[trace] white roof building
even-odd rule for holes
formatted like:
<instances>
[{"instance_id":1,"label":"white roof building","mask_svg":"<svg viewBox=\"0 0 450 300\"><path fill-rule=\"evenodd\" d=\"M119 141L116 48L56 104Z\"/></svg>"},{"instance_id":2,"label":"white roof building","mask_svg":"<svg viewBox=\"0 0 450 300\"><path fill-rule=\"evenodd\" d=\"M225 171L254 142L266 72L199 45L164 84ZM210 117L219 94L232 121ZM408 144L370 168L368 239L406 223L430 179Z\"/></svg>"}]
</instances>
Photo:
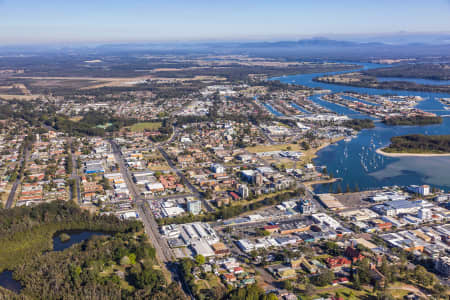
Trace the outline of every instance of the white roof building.
<instances>
[{"instance_id":1,"label":"white roof building","mask_svg":"<svg viewBox=\"0 0 450 300\"><path fill-rule=\"evenodd\" d=\"M153 191L164 190L164 186L159 182L155 182L157 183L150 183L146 184L146 186L149 191Z\"/></svg>"}]
</instances>

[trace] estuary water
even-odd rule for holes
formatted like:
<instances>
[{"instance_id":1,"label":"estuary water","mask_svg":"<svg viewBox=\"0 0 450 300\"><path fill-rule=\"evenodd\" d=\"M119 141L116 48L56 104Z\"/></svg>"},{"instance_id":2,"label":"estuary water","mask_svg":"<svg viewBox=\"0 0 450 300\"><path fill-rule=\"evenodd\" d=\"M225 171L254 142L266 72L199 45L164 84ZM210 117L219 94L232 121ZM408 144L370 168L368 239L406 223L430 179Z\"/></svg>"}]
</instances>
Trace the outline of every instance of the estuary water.
<instances>
[{"instance_id":1,"label":"estuary water","mask_svg":"<svg viewBox=\"0 0 450 300\"><path fill-rule=\"evenodd\" d=\"M350 141L341 141L318 152L318 157L313 161L317 165L324 165L335 177L342 178L342 181L332 184L320 185L315 186L315 192L335 192L339 184L344 191L348 185L352 189L357 186L360 190L364 190L395 185L403 186L413 184L427 184L450 191L450 157L407 157L393 158L380 155L375 152L378 148L388 145L391 137L408 134L450 134L450 117L443 117L443 124L423 126L388 126L376 120L376 128L361 131L358 136ZM450 94L364 88L316 82L312 79L324 75L339 74L356 71L346 71L286 76L271 78L285 83L295 84L331 90L333 93L351 91L364 94L380 95L420 96L425 99L416 106L420 109L445 116L450 114L438 100L440 98L449 98ZM336 104L321 100L319 95L314 95L309 98L316 103L342 115L347 115L352 118L371 118L371 117ZM355 63L361 65L361 70L385 67L389 67L389 65L366 63ZM411 79L419 83L423 83L421 79Z\"/></svg>"}]
</instances>

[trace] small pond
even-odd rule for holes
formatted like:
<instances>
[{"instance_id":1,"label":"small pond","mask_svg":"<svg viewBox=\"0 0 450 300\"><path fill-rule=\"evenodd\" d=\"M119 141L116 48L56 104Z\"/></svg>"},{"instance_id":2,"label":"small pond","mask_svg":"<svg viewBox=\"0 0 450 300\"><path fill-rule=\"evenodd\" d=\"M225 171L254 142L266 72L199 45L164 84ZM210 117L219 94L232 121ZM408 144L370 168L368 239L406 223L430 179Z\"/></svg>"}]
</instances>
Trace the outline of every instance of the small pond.
<instances>
[{"instance_id":1,"label":"small pond","mask_svg":"<svg viewBox=\"0 0 450 300\"><path fill-rule=\"evenodd\" d=\"M54 234L53 239L53 251L62 251L70 247L75 244L82 242L89 239L94 236L110 236L110 234L105 232L85 231L62 231ZM20 282L13 278L13 271L6 270L0 273L0 286L1 286L18 294L21 290L23 288ZM70 239L66 241L61 241L60 236L63 232L64 233L70 236Z\"/></svg>"},{"instance_id":2,"label":"small pond","mask_svg":"<svg viewBox=\"0 0 450 300\"><path fill-rule=\"evenodd\" d=\"M89 239L93 236L109 236L110 234L104 232L86 231L61 231L63 232L58 232L54 234L53 241L53 251L62 251L72 246L73 245ZM61 241L60 236L63 233L70 235L70 239L66 241Z\"/></svg>"},{"instance_id":3,"label":"small pond","mask_svg":"<svg viewBox=\"0 0 450 300\"><path fill-rule=\"evenodd\" d=\"M12 275L13 275L13 272L7 270L0 273L0 286L1 286L18 294L19 294L22 288L22 286L19 281L15 280Z\"/></svg>"}]
</instances>

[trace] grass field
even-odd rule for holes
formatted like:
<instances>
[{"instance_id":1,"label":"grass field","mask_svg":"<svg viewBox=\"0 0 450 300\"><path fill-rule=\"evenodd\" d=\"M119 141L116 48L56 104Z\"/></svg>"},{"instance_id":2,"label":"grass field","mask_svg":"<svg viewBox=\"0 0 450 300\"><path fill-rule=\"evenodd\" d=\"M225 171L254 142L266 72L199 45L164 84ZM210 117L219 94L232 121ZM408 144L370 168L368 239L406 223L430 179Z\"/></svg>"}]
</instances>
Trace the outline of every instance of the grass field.
<instances>
[{"instance_id":1,"label":"grass field","mask_svg":"<svg viewBox=\"0 0 450 300\"><path fill-rule=\"evenodd\" d=\"M247 147L246 150L252 153L266 152L275 151L288 151L286 150L294 151L298 151L302 150L301 145L299 144L279 144L277 145L260 145L252 147Z\"/></svg>"},{"instance_id":2,"label":"grass field","mask_svg":"<svg viewBox=\"0 0 450 300\"><path fill-rule=\"evenodd\" d=\"M153 165L149 166L148 169L152 171L164 171L169 170L171 169L169 165L166 163L161 163L163 164Z\"/></svg>"},{"instance_id":3,"label":"grass field","mask_svg":"<svg viewBox=\"0 0 450 300\"><path fill-rule=\"evenodd\" d=\"M409 294L409 291L401 289L389 289L389 292L394 298L399 299L404 299L404 295L405 296Z\"/></svg>"},{"instance_id":4,"label":"grass field","mask_svg":"<svg viewBox=\"0 0 450 300\"><path fill-rule=\"evenodd\" d=\"M82 119L84 118L81 116L76 116L69 119L70 120L74 122L78 122Z\"/></svg>"},{"instance_id":5,"label":"grass field","mask_svg":"<svg viewBox=\"0 0 450 300\"><path fill-rule=\"evenodd\" d=\"M208 273L205 279L200 279L196 280L195 284L200 290L203 289L207 289L222 288L223 286L218 277L211 273Z\"/></svg>"},{"instance_id":6,"label":"grass field","mask_svg":"<svg viewBox=\"0 0 450 300\"><path fill-rule=\"evenodd\" d=\"M5 192L0 193L0 200L4 208L4 206L5 206L11 189L12 185L12 184L7 183L9 184L6 187Z\"/></svg>"},{"instance_id":7,"label":"grass field","mask_svg":"<svg viewBox=\"0 0 450 300\"><path fill-rule=\"evenodd\" d=\"M309 296L303 295L301 299L314 299L322 297L325 298L335 296L337 292L338 294L345 299L354 300L361 299L366 296L373 295L371 291L364 289L360 291L351 288L346 286L339 285L335 286L329 286L322 288L318 288L314 294Z\"/></svg>"},{"instance_id":8,"label":"grass field","mask_svg":"<svg viewBox=\"0 0 450 300\"><path fill-rule=\"evenodd\" d=\"M155 130L159 129L162 125L162 123L160 122L144 122L140 123L137 123L129 127L131 131L135 132L139 131L148 130Z\"/></svg>"}]
</instances>

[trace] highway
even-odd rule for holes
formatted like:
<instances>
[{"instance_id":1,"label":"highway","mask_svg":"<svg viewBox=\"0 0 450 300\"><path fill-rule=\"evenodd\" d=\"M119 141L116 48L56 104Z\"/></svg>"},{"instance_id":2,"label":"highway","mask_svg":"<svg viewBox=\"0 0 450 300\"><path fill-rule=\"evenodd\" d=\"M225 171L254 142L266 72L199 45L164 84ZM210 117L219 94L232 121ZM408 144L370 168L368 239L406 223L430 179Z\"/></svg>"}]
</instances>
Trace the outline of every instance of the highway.
<instances>
[{"instance_id":1,"label":"highway","mask_svg":"<svg viewBox=\"0 0 450 300\"><path fill-rule=\"evenodd\" d=\"M189 288L183 279L179 267L174 262L173 252L169 247L166 240L161 237L156 221L145 200L140 194L138 189L132 180L124 161L120 148L113 140L108 140L112 148L115 159L119 166L121 173L132 196L133 201L136 206L139 215L144 225L145 231L152 245L156 251L156 256L162 267L164 267L170 272L173 281L177 282L184 292L189 298L194 299L194 298Z\"/></svg>"},{"instance_id":2,"label":"highway","mask_svg":"<svg viewBox=\"0 0 450 300\"><path fill-rule=\"evenodd\" d=\"M81 199L80 183L80 179L78 175L77 160L75 153L71 150L72 166L72 173L70 177L70 179L71 179L75 180L77 197L76 199L78 204L79 202L80 204L82 197ZM69 149L73 149L72 148L72 140L70 137L69 142ZM73 195L72 194L72 190L70 191L72 199L75 200Z\"/></svg>"},{"instance_id":3,"label":"highway","mask_svg":"<svg viewBox=\"0 0 450 300\"><path fill-rule=\"evenodd\" d=\"M165 240L161 238L158 230L158 226L153 216L144 202L139 202L137 205L139 215L143 222L146 232L149 237L152 244L155 247L158 258L161 262L166 263L174 260L173 253Z\"/></svg>"},{"instance_id":4,"label":"highway","mask_svg":"<svg viewBox=\"0 0 450 300\"><path fill-rule=\"evenodd\" d=\"M124 161L120 148L113 140L109 140L109 142L112 148L115 159L119 166L120 171L126 183L126 184L132 195L133 200L135 203L139 201L139 196L140 194L137 188L134 184L129 173Z\"/></svg>"},{"instance_id":5,"label":"highway","mask_svg":"<svg viewBox=\"0 0 450 300\"><path fill-rule=\"evenodd\" d=\"M138 210L139 215L144 223L144 226L149 237L156 250L157 255L160 261L164 262L168 262L173 260L172 251L168 246L166 241L162 239L159 233L158 226L154 217L147 206L145 199L141 198L138 189L132 180L132 179L124 162L119 146L115 142L110 140L110 144L111 144L116 161L119 165L120 170L125 181L132 195L133 200Z\"/></svg>"},{"instance_id":6,"label":"highway","mask_svg":"<svg viewBox=\"0 0 450 300\"><path fill-rule=\"evenodd\" d=\"M24 175L22 174L18 174L17 180L14 182L7 200L5 207L6 208L8 209L12 207L14 203L15 194L19 185L21 182L21 177ZM24 149L24 155L23 153L21 160L20 158L19 165L24 167L28 159L29 155L28 149Z\"/></svg>"},{"instance_id":7,"label":"highway","mask_svg":"<svg viewBox=\"0 0 450 300\"><path fill-rule=\"evenodd\" d=\"M20 179L17 179L14 183L12 187L6 203L6 207L7 209L11 208L14 202L14 200L15 194L19 184L20 184Z\"/></svg>"},{"instance_id":8,"label":"highway","mask_svg":"<svg viewBox=\"0 0 450 300\"><path fill-rule=\"evenodd\" d=\"M168 246L164 239L162 240L159 233L157 224L152 214L148 212L148 207L145 207L145 203L144 199L141 199L139 192L137 188L132 180L127 168L125 164L119 147L114 141L110 140L109 141L112 147L113 153L118 164L123 177L125 181L127 186L131 193L133 201L137 207L139 215L142 220L147 234L153 246L155 247L158 260L164 263L168 262L172 260L171 250Z\"/></svg>"}]
</instances>

